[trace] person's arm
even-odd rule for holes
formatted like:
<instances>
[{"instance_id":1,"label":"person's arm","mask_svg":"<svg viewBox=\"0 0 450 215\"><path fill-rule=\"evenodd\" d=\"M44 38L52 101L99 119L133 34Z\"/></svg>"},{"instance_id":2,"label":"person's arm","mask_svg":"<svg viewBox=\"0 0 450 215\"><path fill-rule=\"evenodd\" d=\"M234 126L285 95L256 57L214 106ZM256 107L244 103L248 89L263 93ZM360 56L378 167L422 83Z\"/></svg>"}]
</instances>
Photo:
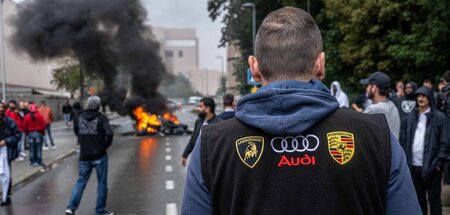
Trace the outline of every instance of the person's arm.
<instances>
[{"instance_id":1,"label":"person's arm","mask_svg":"<svg viewBox=\"0 0 450 215\"><path fill-rule=\"evenodd\" d=\"M188 167L186 180L185 184L183 200L181 208L181 215L195 215L200 214L205 215L212 214L212 208L211 195L207 188L202 174L201 165L201 138L198 138L192 153L191 159Z\"/></svg>"},{"instance_id":2,"label":"person's arm","mask_svg":"<svg viewBox=\"0 0 450 215\"><path fill-rule=\"evenodd\" d=\"M396 138L391 134L391 165L387 191L387 195L386 214L389 215L407 214L410 215L421 215L422 213L416 194L414 186L409 169L407 164L406 157L404 152L400 146Z\"/></svg>"},{"instance_id":3,"label":"person's arm","mask_svg":"<svg viewBox=\"0 0 450 215\"><path fill-rule=\"evenodd\" d=\"M9 148L13 148L17 147L17 144L18 142L21 138L21 133L16 124L12 119L8 125L11 133L4 139L5 143Z\"/></svg>"},{"instance_id":4,"label":"person's arm","mask_svg":"<svg viewBox=\"0 0 450 215\"><path fill-rule=\"evenodd\" d=\"M196 139L199 137L200 130L202 125L203 124L198 122L200 121L196 120L194 128L194 130L190 139L184 150L182 155L182 159L186 159L193 150L194 148Z\"/></svg>"},{"instance_id":5,"label":"person's arm","mask_svg":"<svg viewBox=\"0 0 450 215\"><path fill-rule=\"evenodd\" d=\"M351 106L355 111L359 112L363 112L365 110L361 108L355 103L352 103Z\"/></svg>"},{"instance_id":6,"label":"person's arm","mask_svg":"<svg viewBox=\"0 0 450 215\"><path fill-rule=\"evenodd\" d=\"M110 147L113 141L113 131L110 125L109 121L107 117L102 115L101 117L103 118L102 121L102 127L105 133L105 143L106 143L105 147L108 148Z\"/></svg>"}]
</instances>

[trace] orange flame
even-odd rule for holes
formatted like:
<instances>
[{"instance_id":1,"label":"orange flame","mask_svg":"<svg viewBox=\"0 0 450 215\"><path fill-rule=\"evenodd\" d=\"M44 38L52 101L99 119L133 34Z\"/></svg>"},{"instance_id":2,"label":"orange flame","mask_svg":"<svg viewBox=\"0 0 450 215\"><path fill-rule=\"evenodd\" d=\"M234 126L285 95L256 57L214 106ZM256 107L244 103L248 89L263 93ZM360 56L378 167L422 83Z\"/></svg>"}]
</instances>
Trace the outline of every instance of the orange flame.
<instances>
[{"instance_id":1,"label":"orange flame","mask_svg":"<svg viewBox=\"0 0 450 215\"><path fill-rule=\"evenodd\" d=\"M158 131L158 127L162 125L158 119L158 116L154 114L149 115L149 113L145 111L143 107L140 106L133 110L133 113L137 121L136 125L136 129L141 132L144 131L151 133L154 133Z\"/></svg>"},{"instance_id":2,"label":"orange flame","mask_svg":"<svg viewBox=\"0 0 450 215\"><path fill-rule=\"evenodd\" d=\"M179 125L180 124L179 120L177 116L169 112L167 112L163 114L163 118L174 123L175 125Z\"/></svg>"}]
</instances>

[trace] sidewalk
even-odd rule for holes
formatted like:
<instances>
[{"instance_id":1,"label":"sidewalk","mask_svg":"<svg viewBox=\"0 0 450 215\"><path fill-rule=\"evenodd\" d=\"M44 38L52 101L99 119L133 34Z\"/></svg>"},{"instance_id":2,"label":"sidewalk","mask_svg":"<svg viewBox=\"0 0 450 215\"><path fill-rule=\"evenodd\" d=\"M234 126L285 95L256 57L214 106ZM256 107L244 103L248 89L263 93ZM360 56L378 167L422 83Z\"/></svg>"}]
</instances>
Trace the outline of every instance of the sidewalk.
<instances>
[{"instance_id":1,"label":"sidewalk","mask_svg":"<svg viewBox=\"0 0 450 215\"><path fill-rule=\"evenodd\" d=\"M56 121L51 125L53 139L56 147L56 149L49 148L48 150L43 150L42 157L43 163L48 166L44 169L40 167L34 167L30 165L29 156L29 150L24 150L27 155L23 161L12 161L12 181L13 191L26 184L34 178L46 172L51 170L60 161L76 152L77 148L76 141L76 137L73 131L72 127L67 127L63 121ZM120 117L116 113L108 116L111 121Z\"/></svg>"}]
</instances>

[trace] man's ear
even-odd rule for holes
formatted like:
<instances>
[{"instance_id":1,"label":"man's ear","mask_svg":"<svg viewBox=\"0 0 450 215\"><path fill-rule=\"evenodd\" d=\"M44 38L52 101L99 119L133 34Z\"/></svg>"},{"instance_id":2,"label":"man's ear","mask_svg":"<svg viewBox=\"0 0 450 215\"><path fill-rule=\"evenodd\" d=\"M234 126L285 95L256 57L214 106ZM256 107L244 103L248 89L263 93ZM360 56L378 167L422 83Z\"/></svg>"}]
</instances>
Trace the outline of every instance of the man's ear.
<instances>
[{"instance_id":1,"label":"man's ear","mask_svg":"<svg viewBox=\"0 0 450 215\"><path fill-rule=\"evenodd\" d=\"M314 66L314 78L315 78L322 81L325 77L325 53L323 52L321 52L316 59Z\"/></svg>"},{"instance_id":2,"label":"man's ear","mask_svg":"<svg viewBox=\"0 0 450 215\"><path fill-rule=\"evenodd\" d=\"M260 82L262 81L262 77L261 76L258 62L255 56L251 55L250 55L248 59L248 62L253 78L256 82Z\"/></svg>"}]
</instances>

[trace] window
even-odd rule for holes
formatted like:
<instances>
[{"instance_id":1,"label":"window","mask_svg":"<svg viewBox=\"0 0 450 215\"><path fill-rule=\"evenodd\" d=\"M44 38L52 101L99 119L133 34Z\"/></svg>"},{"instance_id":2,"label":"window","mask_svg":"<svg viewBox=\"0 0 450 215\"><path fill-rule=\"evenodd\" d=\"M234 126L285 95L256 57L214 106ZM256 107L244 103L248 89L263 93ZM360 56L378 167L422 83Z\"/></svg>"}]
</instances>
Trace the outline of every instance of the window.
<instances>
[{"instance_id":1,"label":"window","mask_svg":"<svg viewBox=\"0 0 450 215\"><path fill-rule=\"evenodd\" d=\"M173 56L173 51L165 51L165 57L168 58L172 58Z\"/></svg>"},{"instance_id":2,"label":"window","mask_svg":"<svg viewBox=\"0 0 450 215\"><path fill-rule=\"evenodd\" d=\"M182 58L183 56L183 51L179 50L181 51L178 51L178 57Z\"/></svg>"}]
</instances>

